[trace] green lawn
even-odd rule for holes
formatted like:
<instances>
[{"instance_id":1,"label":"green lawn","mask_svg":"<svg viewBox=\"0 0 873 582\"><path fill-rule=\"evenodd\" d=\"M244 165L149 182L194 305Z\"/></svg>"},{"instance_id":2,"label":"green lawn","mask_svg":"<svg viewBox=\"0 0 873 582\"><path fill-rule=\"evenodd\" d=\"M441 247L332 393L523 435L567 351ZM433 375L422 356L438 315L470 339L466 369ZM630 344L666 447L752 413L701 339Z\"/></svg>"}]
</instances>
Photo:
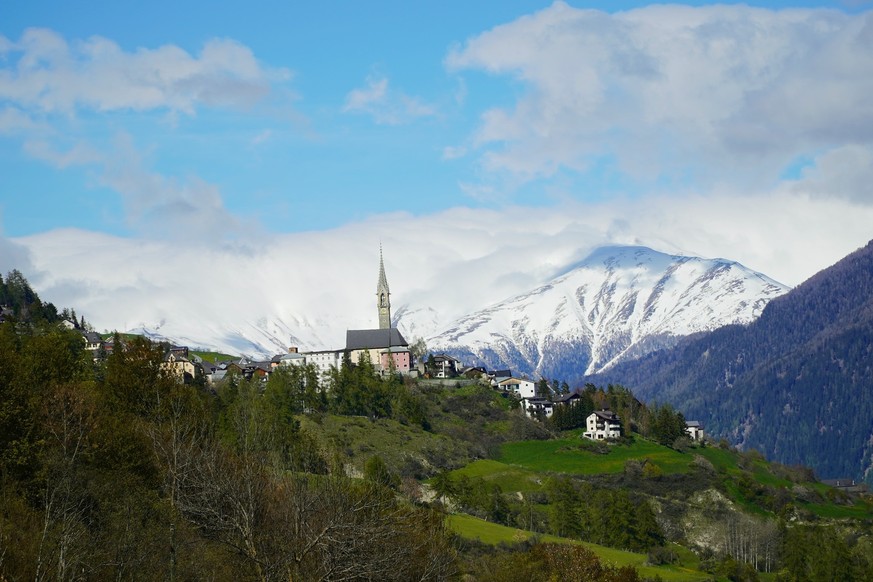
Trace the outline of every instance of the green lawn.
<instances>
[{"instance_id":1,"label":"green lawn","mask_svg":"<svg viewBox=\"0 0 873 582\"><path fill-rule=\"evenodd\" d=\"M189 355L196 355L200 357L204 360L213 363L217 363L221 361L235 361L239 359L239 356L236 356L209 351L190 350Z\"/></svg>"},{"instance_id":2,"label":"green lawn","mask_svg":"<svg viewBox=\"0 0 873 582\"><path fill-rule=\"evenodd\" d=\"M500 461L506 464L517 465L535 471L585 475L623 472L626 461L634 459L640 460L645 459L655 464L665 473L687 473L694 454L688 453L683 454L637 436L632 445L611 445L609 454L598 454L584 450L580 447L581 437L540 441L523 441L504 444L501 449Z\"/></svg>"},{"instance_id":3,"label":"green lawn","mask_svg":"<svg viewBox=\"0 0 873 582\"><path fill-rule=\"evenodd\" d=\"M533 471L492 460L477 460L460 469L452 472L452 476L465 476L469 478L481 478L490 483L498 484L503 492L528 491L535 491L541 488L544 478Z\"/></svg>"},{"instance_id":4,"label":"green lawn","mask_svg":"<svg viewBox=\"0 0 873 582\"><path fill-rule=\"evenodd\" d=\"M831 504L810 504L812 503L801 504L802 507L821 517L835 519L853 518L854 519L871 519L873 516L873 509L867 504L860 501L850 506Z\"/></svg>"},{"instance_id":5,"label":"green lawn","mask_svg":"<svg viewBox=\"0 0 873 582\"><path fill-rule=\"evenodd\" d=\"M733 451L715 447L708 446L702 448L696 449L695 453L700 455L709 460L718 471L738 470L737 463L737 455Z\"/></svg>"},{"instance_id":6,"label":"green lawn","mask_svg":"<svg viewBox=\"0 0 873 582\"><path fill-rule=\"evenodd\" d=\"M652 578L659 576L666 581L689 582L706 580L712 578L709 574L683 566L645 566L646 556L642 554L616 549L550 535L542 535L485 521L465 514L448 515L448 522L450 529L462 537L469 539L476 539L487 544L496 545L502 542L511 543L524 541L537 535L538 539L545 542L582 544L592 550L603 561L618 566L632 566L638 569L642 576Z\"/></svg>"}]
</instances>

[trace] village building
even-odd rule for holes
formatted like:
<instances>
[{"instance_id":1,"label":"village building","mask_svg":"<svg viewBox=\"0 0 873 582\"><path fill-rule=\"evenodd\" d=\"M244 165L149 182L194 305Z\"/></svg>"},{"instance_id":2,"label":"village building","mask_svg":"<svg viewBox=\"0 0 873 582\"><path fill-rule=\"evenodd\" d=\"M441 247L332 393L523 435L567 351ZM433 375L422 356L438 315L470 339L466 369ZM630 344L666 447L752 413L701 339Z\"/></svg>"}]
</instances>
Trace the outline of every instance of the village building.
<instances>
[{"instance_id":1,"label":"village building","mask_svg":"<svg viewBox=\"0 0 873 582\"><path fill-rule=\"evenodd\" d=\"M866 493L868 490L866 483L860 482L860 483L851 478L839 478L837 479L825 479L821 481L824 484L837 489L845 493L851 494Z\"/></svg>"},{"instance_id":2,"label":"village building","mask_svg":"<svg viewBox=\"0 0 873 582\"><path fill-rule=\"evenodd\" d=\"M428 365L429 371L434 377L443 379L456 377L459 373L460 367L460 361L446 354L439 354L431 357L428 361Z\"/></svg>"},{"instance_id":3,"label":"village building","mask_svg":"<svg viewBox=\"0 0 873 582\"><path fill-rule=\"evenodd\" d=\"M608 410L593 411L586 419L586 430L583 436L590 439L595 440L617 439L621 437L621 425L619 417L613 412Z\"/></svg>"},{"instance_id":4,"label":"village building","mask_svg":"<svg viewBox=\"0 0 873 582\"><path fill-rule=\"evenodd\" d=\"M501 380L497 383L497 387L506 392L509 392L517 395L523 399L536 397L535 383L533 381L521 378L510 377Z\"/></svg>"},{"instance_id":5,"label":"village building","mask_svg":"<svg viewBox=\"0 0 873 582\"><path fill-rule=\"evenodd\" d=\"M345 351L352 364L358 364L366 356L379 373L386 374L392 372L408 375L411 369L411 355L408 347L408 343L397 328L392 327L391 316L390 291L385 271L382 253L380 247L380 265L376 293L379 329L347 330Z\"/></svg>"},{"instance_id":6,"label":"village building","mask_svg":"<svg viewBox=\"0 0 873 582\"><path fill-rule=\"evenodd\" d=\"M555 404L566 405L568 406L573 404L582 400L582 395L577 392L573 392L571 393L563 394L554 399Z\"/></svg>"},{"instance_id":7,"label":"village building","mask_svg":"<svg viewBox=\"0 0 873 582\"><path fill-rule=\"evenodd\" d=\"M299 352L297 347L292 346L288 348L288 353L274 356L272 360L270 361L274 363L274 368L285 365L285 366L290 365L301 366L307 363L307 357L303 354Z\"/></svg>"},{"instance_id":8,"label":"village building","mask_svg":"<svg viewBox=\"0 0 873 582\"><path fill-rule=\"evenodd\" d=\"M522 398L521 403L522 409L527 417L540 419L551 417L554 411L554 403L547 398L536 396L531 397L526 397Z\"/></svg>"},{"instance_id":9,"label":"village building","mask_svg":"<svg viewBox=\"0 0 873 582\"><path fill-rule=\"evenodd\" d=\"M102 338L98 333L91 331L81 331L84 344L84 348L89 354L94 362L98 362L103 357L104 351L104 343Z\"/></svg>"},{"instance_id":10,"label":"village building","mask_svg":"<svg viewBox=\"0 0 873 582\"><path fill-rule=\"evenodd\" d=\"M496 370L488 373L492 387L498 387L501 382L505 380L509 379L513 377L512 371L509 369L504 370Z\"/></svg>"},{"instance_id":11,"label":"village building","mask_svg":"<svg viewBox=\"0 0 873 582\"><path fill-rule=\"evenodd\" d=\"M467 379L487 381L488 377L487 371L484 367L478 366L471 367L461 368L460 375Z\"/></svg>"},{"instance_id":12,"label":"village building","mask_svg":"<svg viewBox=\"0 0 873 582\"><path fill-rule=\"evenodd\" d=\"M304 352L305 363L314 365L317 369L320 378L326 378L332 369L339 369L342 364L344 351L340 350L323 350L319 351Z\"/></svg>"},{"instance_id":13,"label":"village building","mask_svg":"<svg viewBox=\"0 0 873 582\"><path fill-rule=\"evenodd\" d=\"M698 421L686 421L686 432L691 440L696 441L703 441L705 436L704 431L702 424Z\"/></svg>"},{"instance_id":14,"label":"village building","mask_svg":"<svg viewBox=\"0 0 873 582\"><path fill-rule=\"evenodd\" d=\"M394 328L387 329L348 330L346 340L346 353L348 353L350 362L357 365L366 356L379 372L386 373L392 368L392 362L395 371L405 375L409 372L411 359L408 344L398 329Z\"/></svg>"},{"instance_id":15,"label":"village building","mask_svg":"<svg viewBox=\"0 0 873 582\"><path fill-rule=\"evenodd\" d=\"M189 382L194 379L196 370L194 363L184 356L179 354L183 353L187 354L187 347L183 352L176 350L168 350L161 365L161 369L183 382Z\"/></svg>"}]
</instances>

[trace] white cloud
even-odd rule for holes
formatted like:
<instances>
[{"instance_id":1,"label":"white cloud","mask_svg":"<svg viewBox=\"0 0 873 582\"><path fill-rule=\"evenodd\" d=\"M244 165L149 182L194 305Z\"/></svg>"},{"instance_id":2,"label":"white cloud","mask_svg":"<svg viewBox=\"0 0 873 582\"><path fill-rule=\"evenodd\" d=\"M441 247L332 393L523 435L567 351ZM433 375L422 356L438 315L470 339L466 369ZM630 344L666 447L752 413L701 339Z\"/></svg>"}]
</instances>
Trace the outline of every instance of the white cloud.
<instances>
[{"instance_id":1,"label":"white cloud","mask_svg":"<svg viewBox=\"0 0 873 582\"><path fill-rule=\"evenodd\" d=\"M30 253L28 249L24 246L7 239L0 235L0 276L4 277L10 270L17 269L27 276L28 273L33 273L35 270L31 262Z\"/></svg>"},{"instance_id":2,"label":"white cloud","mask_svg":"<svg viewBox=\"0 0 873 582\"><path fill-rule=\"evenodd\" d=\"M472 140L481 153L483 167L494 172L508 172L528 180L555 174L561 167L580 172L606 164L642 183L691 178L693 183L711 185L726 179L747 185L772 182L796 156L848 143L873 144L873 19L873 13L851 15L829 10L769 10L741 6L652 6L613 14L574 8L559 2L546 9L484 32L449 53L445 63L451 71L482 71L519 80L525 89L512 108L497 107L486 111Z\"/></svg>"},{"instance_id":3,"label":"white cloud","mask_svg":"<svg viewBox=\"0 0 873 582\"><path fill-rule=\"evenodd\" d=\"M436 115L436 109L417 98L409 96L401 92L389 89L389 80L383 76L371 76L367 78L365 87L352 90L347 96L342 111L349 113L365 113L372 116L376 123L388 125L398 125L410 122L417 118Z\"/></svg>"},{"instance_id":4,"label":"white cloud","mask_svg":"<svg viewBox=\"0 0 873 582\"><path fill-rule=\"evenodd\" d=\"M119 193L123 199L128 225L141 235L151 238L212 243L234 240L245 233L248 238L256 238L260 228L252 221L233 216L225 207L218 187L192 175L184 180L155 173L148 170L140 152L136 149L130 136L123 134L117 137L113 153L103 158L100 182Z\"/></svg>"},{"instance_id":5,"label":"white cloud","mask_svg":"<svg viewBox=\"0 0 873 582\"><path fill-rule=\"evenodd\" d=\"M102 111L132 110L145 111L158 109L193 114L199 106L249 106L269 94L273 82L289 78L290 74L286 69L267 69L257 61L249 48L233 40L215 39L207 41L198 55L192 55L175 45L166 45L153 49L142 48L127 53L113 41L99 36L70 43L53 30L33 28L25 31L16 43L6 41L5 53L7 65L0 68L0 98L35 113L47 114L56 113L72 114L79 109Z\"/></svg>"},{"instance_id":6,"label":"white cloud","mask_svg":"<svg viewBox=\"0 0 873 582\"><path fill-rule=\"evenodd\" d=\"M61 169L73 166L89 166L94 168L97 182L117 192L122 199L126 225L140 236L152 239L208 243L226 243L237 240L244 234L247 239L258 239L261 228L253 219L235 216L226 209L218 187L192 175L184 179L165 176L149 170L141 152L136 147L130 135L122 133L117 135L109 152L99 151L85 142L78 142L65 151L57 149L48 142L36 140L25 142L24 149L30 155Z\"/></svg>"},{"instance_id":7,"label":"white cloud","mask_svg":"<svg viewBox=\"0 0 873 582\"><path fill-rule=\"evenodd\" d=\"M33 120L25 113L16 107L7 106L0 108L0 135L14 135L32 133L48 129Z\"/></svg>"},{"instance_id":8,"label":"white cloud","mask_svg":"<svg viewBox=\"0 0 873 582\"><path fill-rule=\"evenodd\" d=\"M270 129L265 129L256 135L252 138L251 143L254 146L260 145L269 141L273 136L273 131Z\"/></svg>"},{"instance_id":9,"label":"white cloud","mask_svg":"<svg viewBox=\"0 0 873 582\"><path fill-rule=\"evenodd\" d=\"M801 179L787 182L784 187L795 193L814 197L843 199L860 204L873 205L873 148L859 145L848 145L826 152L818 158L813 166L804 168Z\"/></svg>"},{"instance_id":10,"label":"white cloud","mask_svg":"<svg viewBox=\"0 0 873 582\"><path fill-rule=\"evenodd\" d=\"M83 142L76 143L66 151L60 151L51 144L42 140L30 140L25 142L24 147L25 152L32 157L48 163L57 168L62 169L72 166L93 164L101 162L104 157L90 146Z\"/></svg>"},{"instance_id":11,"label":"white cloud","mask_svg":"<svg viewBox=\"0 0 873 582\"><path fill-rule=\"evenodd\" d=\"M367 79L367 83L366 87L352 90L347 96L343 111L366 111L375 106L380 105L384 102L387 94L388 82L386 77L374 78L372 77Z\"/></svg>"},{"instance_id":12,"label":"white cloud","mask_svg":"<svg viewBox=\"0 0 873 582\"><path fill-rule=\"evenodd\" d=\"M131 328L144 323L187 338L217 337L281 319L308 348L341 346L345 329L372 325L379 247L382 242L394 306L433 307L443 322L533 288L584 258L592 249L605 244L642 244L663 251L737 260L782 282L796 284L867 242L873 222L873 208L838 199L799 196L785 189L742 196L728 191L706 196L662 197L642 201L614 200L596 204L567 203L551 208L512 207L501 210L457 208L426 216L382 215L329 231L263 236L255 241L240 233L238 244L215 244L194 238L181 245L172 240L122 238L71 230L49 232L12 241L27 251L36 272L35 288L58 306L73 306L100 329ZM180 197L203 195L188 185L173 192Z\"/></svg>"},{"instance_id":13,"label":"white cloud","mask_svg":"<svg viewBox=\"0 0 873 582\"><path fill-rule=\"evenodd\" d=\"M442 155L443 159L448 160L457 159L463 157L467 152L465 147L461 146L447 146L443 149L443 153Z\"/></svg>"}]
</instances>

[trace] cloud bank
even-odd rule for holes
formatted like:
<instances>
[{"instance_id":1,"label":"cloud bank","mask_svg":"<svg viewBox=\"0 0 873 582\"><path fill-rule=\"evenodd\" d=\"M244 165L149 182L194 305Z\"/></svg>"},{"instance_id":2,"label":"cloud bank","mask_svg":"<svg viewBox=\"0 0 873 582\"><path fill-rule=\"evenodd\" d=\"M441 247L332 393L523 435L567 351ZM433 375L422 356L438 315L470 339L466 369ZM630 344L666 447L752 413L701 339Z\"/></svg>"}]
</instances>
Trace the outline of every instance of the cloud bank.
<instances>
[{"instance_id":1,"label":"cloud bank","mask_svg":"<svg viewBox=\"0 0 873 582\"><path fill-rule=\"evenodd\" d=\"M459 208L421 217L397 214L384 215L329 231L265 236L259 244L231 245L128 239L73 230L56 231L10 241L28 254L34 272L27 274L41 294L60 306L73 306L99 329L127 329L145 325L175 337L208 338L281 320L307 348L341 346L345 329L373 326L379 243L383 244L394 308L432 309L436 328L464 314L528 290L565 271L603 244L642 244L662 251L733 259L786 283L795 285L868 241L873 208L842 200L824 200L787 190L760 196L721 195L588 204L570 203L560 208L535 209L520 207L489 211ZM437 329L420 329L422 335Z\"/></svg>"},{"instance_id":2,"label":"cloud bank","mask_svg":"<svg viewBox=\"0 0 873 582\"><path fill-rule=\"evenodd\" d=\"M175 45L126 52L112 40L97 36L70 44L58 33L48 29L33 28L25 30L17 42L0 37L0 58L11 62L12 66L0 70L0 98L33 113L72 115L83 109L105 112L121 110L146 111L160 109L193 115L199 106L247 106L266 96L273 80L286 78L291 74L285 69L267 69L258 63L250 49L232 40L213 39L206 42L198 55L192 55Z\"/></svg>"},{"instance_id":3,"label":"cloud bank","mask_svg":"<svg viewBox=\"0 0 873 582\"><path fill-rule=\"evenodd\" d=\"M706 189L725 182L742 187L772 183L797 160L851 144L869 150L873 138L873 13L852 15L830 10L768 10L739 5L693 7L673 5L653 6L613 14L574 8L558 1L549 8L474 36L448 54L445 66L459 74L482 73L511 79L522 88L512 107L492 107L483 113L469 143L485 171L527 180L553 176L562 169L581 173L615 171L634 183L657 187L693 186Z\"/></svg>"}]
</instances>

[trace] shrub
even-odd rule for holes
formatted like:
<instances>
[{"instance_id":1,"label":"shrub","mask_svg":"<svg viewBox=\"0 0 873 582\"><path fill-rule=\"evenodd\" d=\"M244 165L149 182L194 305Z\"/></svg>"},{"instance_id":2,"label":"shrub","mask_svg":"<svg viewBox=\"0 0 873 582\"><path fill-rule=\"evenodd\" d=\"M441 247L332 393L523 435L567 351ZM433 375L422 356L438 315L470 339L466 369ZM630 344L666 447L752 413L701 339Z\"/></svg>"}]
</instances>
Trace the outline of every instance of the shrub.
<instances>
[{"instance_id":1,"label":"shrub","mask_svg":"<svg viewBox=\"0 0 873 582\"><path fill-rule=\"evenodd\" d=\"M662 546L657 546L650 549L648 553L647 563L654 566L672 564L676 563L678 560L678 554L673 549Z\"/></svg>"},{"instance_id":2,"label":"shrub","mask_svg":"<svg viewBox=\"0 0 873 582\"><path fill-rule=\"evenodd\" d=\"M651 462L648 462L643 466L642 473L645 478L650 479L658 478L663 476L663 470L657 465Z\"/></svg>"}]
</instances>

